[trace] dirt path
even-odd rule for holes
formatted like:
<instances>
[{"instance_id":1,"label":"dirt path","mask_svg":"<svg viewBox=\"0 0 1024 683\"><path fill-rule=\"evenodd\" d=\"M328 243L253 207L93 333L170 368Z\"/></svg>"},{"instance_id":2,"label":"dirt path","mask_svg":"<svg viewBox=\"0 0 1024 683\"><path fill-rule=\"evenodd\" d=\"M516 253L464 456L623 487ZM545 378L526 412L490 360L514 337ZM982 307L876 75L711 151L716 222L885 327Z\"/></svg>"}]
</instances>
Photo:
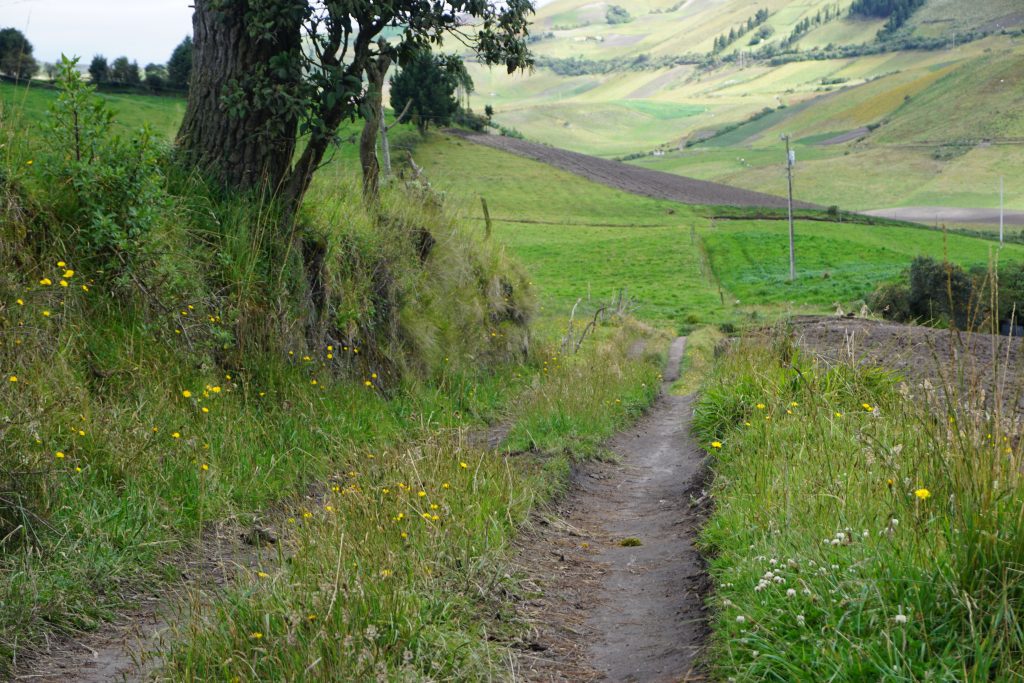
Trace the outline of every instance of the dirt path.
<instances>
[{"instance_id":1,"label":"dirt path","mask_svg":"<svg viewBox=\"0 0 1024 683\"><path fill-rule=\"evenodd\" d=\"M703 561L694 544L707 512L703 493L705 453L689 434L693 397L663 395L644 419L609 442L609 448L619 459L619 463L592 463L581 468L557 518L542 521L534 535L525 540L519 559L529 578L525 588L541 595L523 604L522 615L536 625L521 662L520 677L536 681L611 681L666 682L703 680L700 657L707 630L703 600L709 587ZM686 339L680 338L671 347L664 389L677 377Z\"/></svg>"},{"instance_id":2,"label":"dirt path","mask_svg":"<svg viewBox=\"0 0 1024 683\"><path fill-rule=\"evenodd\" d=\"M785 208L787 204L786 198L691 178L582 154L519 139L495 135L475 134L449 128L448 133L484 145L542 162L602 184L634 194L688 204L720 206L741 206ZM796 201L795 206L806 209L821 208L813 204Z\"/></svg>"}]
</instances>

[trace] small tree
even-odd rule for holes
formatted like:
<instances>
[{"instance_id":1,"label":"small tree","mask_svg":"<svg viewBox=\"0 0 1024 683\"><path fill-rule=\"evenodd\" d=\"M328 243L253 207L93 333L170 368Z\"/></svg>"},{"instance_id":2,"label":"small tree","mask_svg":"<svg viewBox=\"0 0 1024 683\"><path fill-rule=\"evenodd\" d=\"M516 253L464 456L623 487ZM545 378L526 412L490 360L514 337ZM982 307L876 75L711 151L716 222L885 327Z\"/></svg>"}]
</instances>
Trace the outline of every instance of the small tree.
<instances>
[{"instance_id":1,"label":"small tree","mask_svg":"<svg viewBox=\"0 0 1024 683\"><path fill-rule=\"evenodd\" d=\"M484 112L487 119L488 124L491 124L495 111L491 104L487 104L485 107Z\"/></svg>"},{"instance_id":2,"label":"small tree","mask_svg":"<svg viewBox=\"0 0 1024 683\"><path fill-rule=\"evenodd\" d=\"M137 62L131 61L124 55L115 59L110 68L110 80L120 85L138 85L141 81Z\"/></svg>"},{"instance_id":3,"label":"small tree","mask_svg":"<svg viewBox=\"0 0 1024 683\"><path fill-rule=\"evenodd\" d=\"M42 70L43 72L49 80L53 81L56 77L58 73L58 66L54 63L48 62L44 62L42 66Z\"/></svg>"},{"instance_id":4,"label":"small tree","mask_svg":"<svg viewBox=\"0 0 1024 683\"><path fill-rule=\"evenodd\" d=\"M164 89L167 85L168 74L166 68L160 64L150 63L145 66L145 82L146 86L153 90L159 91Z\"/></svg>"},{"instance_id":5,"label":"small tree","mask_svg":"<svg viewBox=\"0 0 1024 683\"><path fill-rule=\"evenodd\" d=\"M39 69L38 63L33 56L33 47L21 31L14 28L5 28L0 31L0 72L17 80L30 79Z\"/></svg>"},{"instance_id":6,"label":"small tree","mask_svg":"<svg viewBox=\"0 0 1024 683\"><path fill-rule=\"evenodd\" d=\"M106 58L101 55L97 55L92 58L88 71L91 81L94 85L98 85L106 83L110 81L110 66Z\"/></svg>"},{"instance_id":7,"label":"small tree","mask_svg":"<svg viewBox=\"0 0 1024 683\"><path fill-rule=\"evenodd\" d=\"M193 42L190 36L184 39L174 50L167 64L167 82L173 89L187 90L191 74L193 58Z\"/></svg>"},{"instance_id":8,"label":"small tree","mask_svg":"<svg viewBox=\"0 0 1024 683\"><path fill-rule=\"evenodd\" d=\"M439 56L428 50L420 50L399 73L390 80L391 90L391 106L396 112L408 107L412 120L417 126L421 134L425 134L430 124L449 125L459 106L455 93L460 86L472 89L472 83L459 56Z\"/></svg>"}]
</instances>

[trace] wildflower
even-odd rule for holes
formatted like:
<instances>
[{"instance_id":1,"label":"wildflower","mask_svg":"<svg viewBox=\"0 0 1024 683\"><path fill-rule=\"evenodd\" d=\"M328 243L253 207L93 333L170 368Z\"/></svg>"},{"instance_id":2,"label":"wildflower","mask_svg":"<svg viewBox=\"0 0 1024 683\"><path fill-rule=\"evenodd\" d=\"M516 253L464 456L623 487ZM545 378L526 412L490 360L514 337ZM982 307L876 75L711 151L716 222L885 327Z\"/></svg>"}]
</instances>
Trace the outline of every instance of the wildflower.
<instances>
[{"instance_id":1,"label":"wildflower","mask_svg":"<svg viewBox=\"0 0 1024 683\"><path fill-rule=\"evenodd\" d=\"M75 275L75 271L69 269L64 272L63 277L66 278L70 279L71 278Z\"/></svg>"},{"instance_id":2,"label":"wildflower","mask_svg":"<svg viewBox=\"0 0 1024 683\"><path fill-rule=\"evenodd\" d=\"M66 267L66 263L63 261L58 261L56 265L58 266L56 267L62 268Z\"/></svg>"},{"instance_id":3,"label":"wildflower","mask_svg":"<svg viewBox=\"0 0 1024 683\"><path fill-rule=\"evenodd\" d=\"M424 497L427 495L425 491L421 490L420 490L417 495L422 498L423 497Z\"/></svg>"},{"instance_id":4,"label":"wildflower","mask_svg":"<svg viewBox=\"0 0 1024 683\"><path fill-rule=\"evenodd\" d=\"M260 578L268 578L269 574L265 572L261 571L257 571L257 576Z\"/></svg>"},{"instance_id":5,"label":"wildflower","mask_svg":"<svg viewBox=\"0 0 1024 683\"><path fill-rule=\"evenodd\" d=\"M26 161L26 165L29 166L33 165L34 161L30 159Z\"/></svg>"},{"instance_id":6,"label":"wildflower","mask_svg":"<svg viewBox=\"0 0 1024 683\"><path fill-rule=\"evenodd\" d=\"M862 403L862 408L867 411L873 411L873 407L868 403Z\"/></svg>"},{"instance_id":7,"label":"wildflower","mask_svg":"<svg viewBox=\"0 0 1024 683\"><path fill-rule=\"evenodd\" d=\"M43 286L47 286L52 285L52 281L48 278L42 278L39 282L39 284Z\"/></svg>"},{"instance_id":8,"label":"wildflower","mask_svg":"<svg viewBox=\"0 0 1024 683\"><path fill-rule=\"evenodd\" d=\"M45 317L50 317L51 314L49 310L44 310L43 312L42 310L42 315Z\"/></svg>"},{"instance_id":9,"label":"wildflower","mask_svg":"<svg viewBox=\"0 0 1024 683\"><path fill-rule=\"evenodd\" d=\"M204 407L201 408L201 412L205 414L205 413L209 413L209 408L204 406Z\"/></svg>"},{"instance_id":10,"label":"wildflower","mask_svg":"<svg viewBox=\"0 0 1024 683\"><path fill-rule=\"evenodd\" d=\"M372 382L370 380L367 380L363 382L366 387L370 387L372 386Z\"/></svg>"},{"instance_id":11,"label":"wildflower","mask_svg":"<svg viewBox=\"0 0 1024 683\"><path fill-rule=\"evenodd\" d=\"M87 433L83 430L78 430L78 435L81 436L85 436L86 434Z\"/></svg>"},{"instance_id":12,"label":"wildflower","mask_svg":"<svg viewBox=\"0 0 1024 683\"><path fill-rule=\"evenodd\" d=\"M307 519L312 517L313 516L311 512L307 511L303 512L303 518Z\"/></svg>"},{"instance_id":13,"label":"wildflower","mask_svg":"<svg viewBox=\"0 0 1024 683\"><path fill-rule=\"evenodd\" d=\"M68 284L67 280L61 279L59 283L60 286L65 288L69 286L69 282Z\"/></svg>"},{"instance_id":14,"label":"wildflower","mask_svg":"<svg viewBox=\"0 0 1024 683\"><path fill-rule=\"evenodd\" d=\"M715 441L711 443L711 447L715 449L720 449L722 446L721 442L717 441Z\"/></svg>"},{"instance_id":15,"label":"wildflower","mask_svg":"<svg viewBox=\"0 0 1024 683\"><path fill-rule=\"evenodd\" d=\"M460 462L460 468L461 468L465 469L468 468L468 464L464 462Z\"/></svg>"},{"instance_id":16,"label":"wildflower","mask_svg":"<svg viewBox=\"0 0 1024 683\"><path fill-rule=\"evenodd\" d=\"M400 537L403 539L407 539L408 537L408 536L407 532L403 532L405 531L401 532Z\"/></svg>"},{"instance_id":17,"label":"wildflower","mask_svg":"<svg viewBox=\"0 0 1024 683\"><path fill-rule=\"evenodd\" d=\"M319 383L318 382L316 379L314 379L312 380L311 381L311 385L315 386Z\"/></svg>"},{"instance_id":18,"label":"wildflower","mask_svg":"<svg viewBox=\"0 0 1024 683\"><path fill-rule=\"evenodd\" d=\"M250 638L257 640L262 639L263 635L261 632L255 631L250 634Z\"/></svg>"},{"instance_id":19,"label":"wildflower","mask_svg":"<svg viewBox=\"0 0 1024 683\"><path fill-rule=\"evenodd\" d=\"M333 354L331 353L327 353L326 358L329 360L333 359Z\"/></svg>"},{"instance_id":20,"label":"wildflower","mask_svg":"<svg viewBox=\"0 0 1024 683\"><path fill-rule=\"evenodd\" d=\"M89 288L87 285L83 284L81 287L82 291L87 293L88 291L89 293Z\"/></svg>"},{"instance_id":21,"label":"wildflower","mask_svg":"<svg viewBox=\"0 0 1024 683\"><path fill-rule=\"evenodd\" d=\"M11 375L9 378L9 382L13 383L17 383L18 381L18 377L15 375Z\"/></svg>"},{"instance_id":22,"label":"wildflower","mask_svg":"<svg viewBox=\"0 0 1024 683\"><path fill-rule=\"evenodd\" d=\"M77 473L81 473L82 471L81 467L76 466L75 468L75 472Z\"/></svg>"},{"instance_id":23,"label":"wildflower","mask_svg":"<svg viewBox=\"0 0 1024 683\"><path fill-rule=\"evenodd\" d=\"M926 488L920 488L915 490L914 494L918 499L923 500L927 500L931 496L931 492Z\"/></svg>"},{"instance_id":24,"label":"wildflower","mask_svg":"<svg viewBox=\"0 0 1024 683\"><path fill-rule=\"evenodd\" d=\"M175 439L180 439L180 435L181 436L179 432L175 432L170 436Z\"/></svg>"},{"instance_id":25,"label":"wildflower","mask_svg":"<svg viewBox=\"0 0 1024 683\"><path fill-rule=\"evenodd\" d=\"M376 379L378 378L377 373L372 373L371 376L372 379Z\"/></svg>"},{"instance_id":26,"label":"wildflower","mask_svg":"<svg viewBox=\"0 0 1024 683\"><path fill-rule=\"evenodd\" d=\"M391 576L392 574L392 570L388 569L382 569L380 572L381 577L386 578Z\"/></svg>"},{"instance_id":27,"label":"wildflower","mask_svg":"<svg viewBox=\"0 0 1024 683\"><path fill-rule=\"evenodd\" d=\"M317 615L312 613L307 615L307 620L310 621L314 621L317 619Z\"/></svg>"},{"instance_id":28,"label":"wildflower","mask_svg":"<svg viewBox=\"0 0 1024 683\"><path fill-rule=\"evenodd\" d=\"M836 413L835 411L835 417L838 418L842 418L843 416L843 414L842 413L837 411Z\"/></svg>"},{"instance_id":29,"label":"wildflower","mask_svg":"<svg viewBox=\"0 0 1024 683\"><path fill-rule=\"evenodd\" d=\"M756 408L759 410L763 410L766 408L765 404L761 403L757 403Z\"/></svg>"},{"instance_id":30,"label":"wildflower","mask_svg":"<svg viewBox=\"0 0 1024 683\"><path fill-rule=\"evenodd\" d=\"M805 625L805 619L804 615L800 614L802 615L797 615L796 620L797 624L801 627Z\"/></svg>"},{"instance_id":31,"label":"wildflower","mask_svg":"<svg viewBox=\"0 0 1024 683\"><path fill-rule=\"evenodd\" d=\"M790 403L791 408L792 407L798 407L799 405L799 403L795 401L794 401Z\"/></svg>"},{"instance_id":32,"label":"wildflower","mask_svg":"<svg viewBox=\"0 0 1024 683\"><path fill-rule=\"evenodd\" d=\"M907 623L908 619L906 615L900 613L895 615L894 619L895 623L899 624L903 624Z\"/></svg>"},{"instance_id":33,"label":"wildflower","mask_svg":"<svg viewBox=\"0 0 1024 683\"><path fill-rule=\"evenodd\" d=\"M187 390L183 390L181 395L185 398L191 398L192 394L191 391Z\"/></svg>"},{"instance_id":34,"label":"wildflower","mask_svg":"<svg viewBox=\"0 0 1024 683\"><path fill-rule=\"evenodd\" d=\"M325 506L325 511L329 512L333 512L334 510L333 506L332 506L328 504L328 505Z\"/></svg>"},{"instance_id":35,"label":"wildflower","mask_svg":"<svg viewBox=\"0 0 1024 683\"><path fill-rule=\"evenodd\" d=\"M16 301L17 305L22 306L24 305L24 303L23 299L19 298Z\"/></svg>"},{"instance_id":36,"label":"wildflower","mask_svg":"<svg viewBox=\"0 0 1024 683\"><path fill-rule=\"evenodd\" d=\"M787 597L791 598L795 597L797 593L795 589L791 588L786 591L786 593Z\"/></svg>"},{"instance_id":37,"label":"wildflower","mask_svg":"<svg viewBox=\"0 0 1024 683\"><path fill-rule=\"evenodd\" d=\"M201 465L201 469L204 471L208 471L209 469L209 465L205 463Z\"/></svg>"},{"instance_id":38,"label":"wildflower","mask_svg":"<svg viewBox=\"0 0 1024 683\"><path fill-rule=\"evenodd\" d=\"M61 451L57 451L55 454L55 458L58 459L63 459L65 458L65 454Z\"/></svg>"},{"instance_id":39,"label":"wildflower","mask_svg":"<svg viewBox=\"0 0 1024 683\"><path fill-rule=\"evenodd\" d=\"M744 624L746 620L745 616L741 615L738 615L735 620L736 620L736 623L743 624Z\"/></svg>"},{"instance_id":40,"label":"wildflower","mask_svg":"<svg viewBox=\"0 0 1024 683\"><path fill-rule=\"evenodd\" d=\"M442 485L443 490L444 489L448 489L450 488L450 484L448 482L444 482Z\"/></svg>"},{"instance_id":41,"label":"wildflower","mask_svg":"<svg viewBox=\"0 0 1024 683\"><path fill-rule=\"evenodd\" d=\"M221 391L221 387L219 386L215 386L210 389L213 393L220 393Z\"/></svg>"}]
</instances>

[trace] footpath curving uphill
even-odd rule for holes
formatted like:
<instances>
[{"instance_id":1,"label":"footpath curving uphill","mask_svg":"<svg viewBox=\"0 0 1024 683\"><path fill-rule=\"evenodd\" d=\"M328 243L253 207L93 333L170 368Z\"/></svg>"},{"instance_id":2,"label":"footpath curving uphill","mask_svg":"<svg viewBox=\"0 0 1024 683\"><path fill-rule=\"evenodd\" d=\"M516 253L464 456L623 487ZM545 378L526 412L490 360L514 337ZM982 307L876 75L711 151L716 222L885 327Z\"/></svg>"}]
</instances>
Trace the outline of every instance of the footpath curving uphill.
<instances>
[{"instance_id":1,"label":"footpath curving uphill","mask_svg":"<svg viewBox=\"0 0 1024 683\"><path fill-rule=\"evenodd\" d=\"M695 205L783 208L787 206L786 198L644 168L514 138L449 129L448 133L476 143L542 162L599 183L637 195ZM802 209L814 209L822 207L804 202L795 202L794 207Z\"/></svg>"}]
</instances>

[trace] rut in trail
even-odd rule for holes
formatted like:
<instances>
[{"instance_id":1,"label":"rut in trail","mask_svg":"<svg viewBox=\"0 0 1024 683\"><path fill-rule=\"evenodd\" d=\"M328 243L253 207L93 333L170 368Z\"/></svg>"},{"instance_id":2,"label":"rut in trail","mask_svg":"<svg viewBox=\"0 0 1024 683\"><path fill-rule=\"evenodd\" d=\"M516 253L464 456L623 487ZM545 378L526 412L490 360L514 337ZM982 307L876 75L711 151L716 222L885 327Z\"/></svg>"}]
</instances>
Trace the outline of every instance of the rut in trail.
<instances>
[{"instance_id":1,"label":"rut in trail","mask_svg":"<svg viewBox=\"0 0 1024 683\"><path fill-rule=\"evenodd\" d=\"M663 682L704 680L700 657L707 633L704 600L709 584L701 557L694 544L707 512L703 493L705 452L689 435L693 398L665 394L637 424L613 438L607 445L620 459L619 463L591 463L576 474L574 489L562 506L561 517L540 526L541 531L526 542L519 560L543 597L527 602L526 617L539 625L528 653L521 658L519 676L536 681L593 680ZM681 337L672 345L663 390L677 378L686 340ZM640 546L621 545L624 539L638 539Z\"/></svg>"}]
</instances>

